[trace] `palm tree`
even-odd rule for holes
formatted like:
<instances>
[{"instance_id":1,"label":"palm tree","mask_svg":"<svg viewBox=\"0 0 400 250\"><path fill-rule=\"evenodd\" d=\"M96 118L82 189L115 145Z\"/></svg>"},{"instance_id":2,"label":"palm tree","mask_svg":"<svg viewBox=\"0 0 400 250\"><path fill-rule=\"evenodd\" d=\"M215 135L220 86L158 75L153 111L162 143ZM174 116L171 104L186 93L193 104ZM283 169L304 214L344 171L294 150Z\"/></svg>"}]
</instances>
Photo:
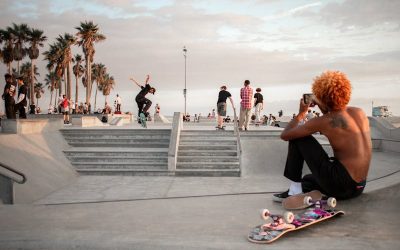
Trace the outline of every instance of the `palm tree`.
<instances>
[{"instance_id":1,"label":"palm tree","mask_svg":"<svg viewBox=\"0 0 400 250\"><path fill-rule=\"evenodd\" d=\"M85 72L83 67L81 64L83 60L81 55L77 54L76 54L72 61L75 63L73 67L73 72L75 76L76 83L75 90L75 100L76 106L78 105L78 86L79 78L81 78ZM74 108L78 109L77 108L77 107Z\"/></svg>"},{"instance_id":2,"label":"palm tree","mask_svg":"<svg viewBox=\"0 0 400 250\"><path fill-rule=\"evenodd\" d=\"M95 63L92 66L92 73L93 77L92 81L96 81L96 85L95 98L94 110L96 110L97 98L97 91L104 81L106 73L106 69L107 70L104 64L98 63L99 64ZM100 90L101 92L101 89Z\"/></svg>"},{"instance_id":3,"label":"palm tree","mask_svg":"<svg viewBox=\"0 0 400 250\"><path fill-rule=\"evenodd\" d=\"M39 50L38 46L43 47L43 42L47 40L47 37L43 35L43 31L41 30L32 28L28 30L27 35L27 40L30 44L30 46L28 49L28 55L31 60L32 70L31 68L32 72L33 72L35 64L35 60L38 58L39 54ZM31 91L30 94L31 111L30 112L34 114L35 112L35 105L34 100L33 91ZM32 79L31 78L30 85L30 89L33 89L34 84L34 80Z\"/></svg>"},{"instance_id":4,"label":"palm tree","mask_svg":"<svg viewBox=\"0 0 400 250\"><path fill-rule=\"evenodd\" d=\"M42 83L39 82L35 84L34 88L34 92L37 99L37 105L39 108L38 100L39 102L39 98L41 98L41 94L44 94L44 87Z\"/></svg>"},{"instance_id":5,"label":"palm tree","mask_svg":"<svg viewBox=\"0 0 400 250\"><path fill-rule=\"evenodd\" d=\"M2 51L2 55L3 63L7 65L9 75L10 74L12 73L11 67L11 64L13 61L14 60L13 55L13 36L11 32L7 29L3 30L2 28L0 31L0 38L3 43L4 41L4 46L1 51Z\"/></svg>"},{"instance_id":6,"label":"palm tree","mask_svg":"<svg viewBox=\"0 0 400 250\"><path fill-rule=\"evenodd\" d=\"M112 88L113 90L115 83L114 77L109 75L108 72L105 76L104 81L102 85L102 90L103 94L105 97L105 104L109 103L108 102L107 99L109 94L110 94Z\"/></svg>"},{"instance_id":7,"label":"palm tree","mask_svg":"<svg viewBox=\"0 0 400 250\"><path fill-rule=\"evenodd\" d=\"M13 57L17 62L17 70L19 74L20 72L20 62L26 55L26 51L27 51L24 45L24 44L27 40L27 36L28 32L30 29L27 24L22 24L18 25L14 23L13 23L12 27L7 27L7 30L13 34L14 47L13 50Z\"/></svg>"},{"instance_id":8,"label":"palm tree","mask_svg":"<svg viewBox=\"0 0 400 250\"><path fill-rule=\"evenodd\" d=\"M37 76L40 76L40 74L38 71L38 67L35 65L33 68L33 73L32 70L32 66L30 62L26 62L22 64L20 68L20 73L18 74L22 75L24 83L29 83L31 78L32 79L37 80ZM30 99L32 95L30 94L35 90L31 88L29 88L31 87L27 84L28 92L28 96Z\"/></svg>"},{"instance_id":9,"label":"palm tree","mask_svg":"<svg viewBox=\"0 0 400 250\"><path fill-rule=\"evenodd\" d=\"M63 61L63 55L61 45L58 43L54 43L49 45L49 50L42 53L45 56L45 60L48 60L47 68L50 72L54 72L59 80L61 81L62 78L64 74ZM61 82L58 87L59 93L59 94L63 94Z\"/></svg>"},{"instance_id":10,"label":"palm tree","mask_svg":"<svg viewBox=\"0 0 400 250\"><path fill-rule=\"evenodd\" d=\"M99 33L99 27L91 21L80 22L80 26L76 27L78 31L76 35L79 37L78 46L82 46L83 52L85 56L85 70L86 68L85 78L87 82L86 93L86 102L90 107L90 100L92 88L91 69L91 65L93 61L95 52L94 43L96 43L106 39L106 37Z\"/></svg>"},{"instance_id":11,"label":"palm tree","mask_svg":"<svg viewBox=\"0 0 400 250\"><path fill-rule=\"evenodd\" d=\"M66 89L67 99L71 99L72 90L71 79L71 64L73 57L72 58L71 46L75 44L76 44L77 38L70 34L66 33L62 36L60 35L57 39L58 42L61 48L62 58L61 63L66 73L66 83L67 87Z\"/></svg>"},{"instance_id":12,"label":"palm tree","mask_svg":"<svg viewBox=\"0 0 400 250\"><path fill-rule=\"evenodd\" d=\"M54 91L54 90L59 89L60 81L60 80L57 75L54 71L50 71L48 75L47 73L45 79L45 84L48 88L49 89L51 94L49 106L53 105L52 104L52 99ZM57 98L57 94L55 94L55 98ZM55 102L54 106L56 106L56 99Z\"/></svg>"}]
</instances>

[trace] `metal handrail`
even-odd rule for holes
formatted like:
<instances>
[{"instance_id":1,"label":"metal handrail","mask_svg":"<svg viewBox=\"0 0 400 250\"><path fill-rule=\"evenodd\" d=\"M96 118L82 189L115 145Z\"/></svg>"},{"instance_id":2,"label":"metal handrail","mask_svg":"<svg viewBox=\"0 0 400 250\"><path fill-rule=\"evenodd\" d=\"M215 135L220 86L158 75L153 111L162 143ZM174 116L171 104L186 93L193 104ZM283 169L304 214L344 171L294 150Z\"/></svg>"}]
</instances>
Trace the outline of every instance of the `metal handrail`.
<instances>
[{"instance_id":1,"label":"metal handrail","mask_svg":"<svg viewBox=\"0 0 400 250\"><path fill-rule=\"evenodd\" d=\"M234 107L233 106L234 116L234 131L236 135L238 149L239 153L239 158L241 154L242 153L242 149L241 144L239 130L237 120L236 108Z\"/></svg>"},{"instance_id":2,"label":"metal handrail","mask_svg":"<svg viewBox=\"0 0 400 250\"><path fill-rule=\"evenodd\" d=\"M9 166L5 165L5 164L0 162L0 167L1 167L15 174L20 176L23 179L14 178L16 177L7 173L4 173L0 172L0 175L2 175L12 180L17 183L22 184L26 182L27 180L26 176L22 173L14 169Z\"/></svg>"}]
</instances>

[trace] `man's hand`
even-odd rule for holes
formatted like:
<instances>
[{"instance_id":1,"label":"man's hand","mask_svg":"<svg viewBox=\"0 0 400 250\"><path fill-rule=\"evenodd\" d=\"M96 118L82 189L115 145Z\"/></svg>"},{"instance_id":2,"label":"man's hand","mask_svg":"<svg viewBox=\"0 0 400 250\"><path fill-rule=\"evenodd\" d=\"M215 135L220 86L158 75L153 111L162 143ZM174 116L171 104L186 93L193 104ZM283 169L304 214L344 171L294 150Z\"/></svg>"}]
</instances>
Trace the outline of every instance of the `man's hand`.
<instances>
[{"instance_id":1,"label":"man's hand","mask_svg":"<svg viewBox=\"0 0 400 250\"><path fill-rule=\"evenodd\" d=\"M308 111L309 105L309 104L304 103L304 102L303 98L301 98L299 107L299 111L298 115L299 117L303 117L303 119L306 115Z\"/></svg>"}]
</instances>

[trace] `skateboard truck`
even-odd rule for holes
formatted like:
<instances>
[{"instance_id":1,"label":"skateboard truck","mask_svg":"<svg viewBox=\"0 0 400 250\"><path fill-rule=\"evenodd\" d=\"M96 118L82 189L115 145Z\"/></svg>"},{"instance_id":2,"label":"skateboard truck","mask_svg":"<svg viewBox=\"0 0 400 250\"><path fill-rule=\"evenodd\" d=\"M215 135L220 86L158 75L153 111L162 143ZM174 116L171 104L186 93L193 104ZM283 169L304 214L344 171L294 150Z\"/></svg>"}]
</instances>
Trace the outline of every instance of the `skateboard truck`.
<instances>
[{"instance_id":1,"label":"skateboard truck","mask_svg":"<svg viewBox=\"0 0 400 250\"><path fill-rule=\"evenodd\" d=\"M268 209L265 209L261 210L261 218L266 221L267 221L271 218L272 222L264 225L265 227L277 229L282 229L287 228L288 225L293 222L294 218L295 218L293 213L288 211L283 214L283 215L284 216L280 215L271 214L269 210Z\"/></svg>"},{"instance_id":2,"label":"skateboard truck","mask_svg":"<svg viewBox=\"0 0 400 250\"><path fill-rule=\"evenodd\" d=\"M308 206L312 206L312 204L315 208L324 209L326 206L331 208L335 208L337 203L336 199L333 197L331 197L326 200L317 200L313 201L311 196L307 196L305 197L304 198L304 204Z\"/></svg>"}]
</instances>

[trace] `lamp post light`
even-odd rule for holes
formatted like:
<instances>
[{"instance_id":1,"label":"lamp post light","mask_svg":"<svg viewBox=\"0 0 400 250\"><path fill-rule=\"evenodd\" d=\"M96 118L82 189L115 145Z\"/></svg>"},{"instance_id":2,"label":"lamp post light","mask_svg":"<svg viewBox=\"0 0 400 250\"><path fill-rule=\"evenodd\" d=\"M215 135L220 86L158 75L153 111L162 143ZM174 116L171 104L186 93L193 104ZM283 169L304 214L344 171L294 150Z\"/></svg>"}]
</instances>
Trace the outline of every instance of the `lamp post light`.
<instances>
[{"instance_id":1,"label":"lamp post light","mask_svg":"<svg viewBox=\"0 0 400 250\"><path fill-rule=\"evenodd\" d=\"M186 80L186 62L187 54L186 56L187 50L185 46L183 48L183 53L185 60L185 71L184 88L183 92L184 96L184 115L186 115L187 100L186 96L187 97Z\"/></svg>"}]
</instances>

